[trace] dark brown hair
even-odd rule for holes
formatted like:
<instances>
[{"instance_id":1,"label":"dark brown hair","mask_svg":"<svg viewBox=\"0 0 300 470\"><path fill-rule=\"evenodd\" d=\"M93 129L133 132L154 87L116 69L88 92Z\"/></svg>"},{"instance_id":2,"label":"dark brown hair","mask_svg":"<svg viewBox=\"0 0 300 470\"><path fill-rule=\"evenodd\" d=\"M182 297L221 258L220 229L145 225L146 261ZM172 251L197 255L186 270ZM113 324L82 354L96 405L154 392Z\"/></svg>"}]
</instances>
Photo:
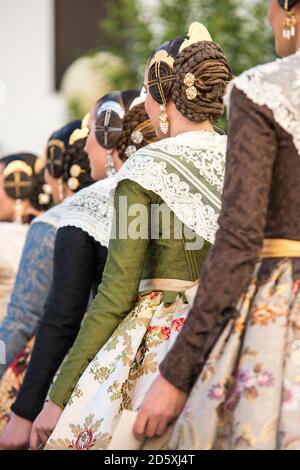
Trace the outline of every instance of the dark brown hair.
<instances>
[{"instance_id":1,"label":"dark brown hair","mask_svg":"<svg viewBox=\"0 0 300 470\"><path fill-rule=\"evenodd\" d=\"M95 127L95 133L98 143L103 147L108 150L116 147L123 131L123 119L117 112L113 111L110 112L109 121L107 124L107 130L105 131L104 125L107 114L105 110L99 114L100 107L106 102L113 101L120 105L124 112L128 111L130 106L134 100L141 93L137 90L131 90L121 91L117 90L102 97L97 103L95 109L96 120Z\"/></svg>"},{"instance_id":2,"label":"dark brown hair","mask_svg":"<svg viewBox=\"0 0 300 470\"><path fill-rule=\"evenodd\" d=\"M232 79L232 72L228 61L222 48L217 44L211 41L202 41L192 44L179 52L180 47L185 38L181 36L161 46L158 50L165 50L174 60L173 69L165 62L161 61L158 65L152 64L148 72L148 81L154 83L158 83L149 87L149 91L156 102L163 105L163 97L166 102L172 100L180 113L185 117L192 121L201 122L208 119L213 122L218 120L222 115L224 111L223 98L226 88L227 83ZM188 99L187 94L187 85L183 82L188 72L194 76L195 82L193 85L197 91L197 96L193 99ZM157 76L159 74L159 81Z\"/></svg>"},{"instance_id":3,"label":"dark brown hair","mask_svg":"<svg viewBox=\"0 0 300 470\"><path fill-rule=\"evenodd\" d=\"M86 138L81 138L83 139L79 139L72 144L67 145L64 154L63 163L63 167L61 177L66 184L67 184L72 175L71 174L71 169L73 165L79 165L81 169L81 173L77 178L79 184L77 188L72 191L77 192L81 189L88 186L94 182L91 176L91 171L88 156L84 149L85 148Z\"/></svg>"},{"instance_id":4,"label":"dark brown hair","mask_svg":"<svg viewBox=\"0 0 300 470\"><path fill-rule=\"evenodd\" d=\"M157 141L157 137L153 126L146 112L144 102L135 106L130 110L126 113L123 122L123 130L117 146L117 150L120 158L124 161L128 158L127 149L131 146L137 150L153 142ZM140 142L136 142L134 138L134 133L139 132L142 139Z\"/></svg>"},{"instance_id":5,"label":"dark brown hair","mask_svg":"<svg viewBox=\"0 0 300 470\"><path fill-rule=\"evenodd\" d=\"M4 187L6 192L9 197L16 200L17 199L28 200L33 207L39 211L44 211L48 209L53 201L50 195L47 204L40 204L40 194L43 193L43 187L45 183L44 176L44 169L40 170L41 166L39 159L36 155L28 153L22 153L18 154L10 155L1 159L0 162L5 168L11 163L15 161L23 161L32 169L32 175L30 176L21 171L19 175L21 183L26 183L17 189L17 186L13 184L15 180L14 171L4 179Z\"/></svg>"}]
</instances>

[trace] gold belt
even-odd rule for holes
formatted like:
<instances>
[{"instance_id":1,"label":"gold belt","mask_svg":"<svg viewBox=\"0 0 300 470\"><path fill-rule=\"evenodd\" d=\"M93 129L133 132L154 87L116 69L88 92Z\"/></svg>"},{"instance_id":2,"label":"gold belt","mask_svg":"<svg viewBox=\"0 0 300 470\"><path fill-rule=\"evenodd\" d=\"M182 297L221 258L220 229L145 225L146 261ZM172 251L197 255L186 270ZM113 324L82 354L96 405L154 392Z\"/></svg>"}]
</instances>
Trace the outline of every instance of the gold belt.
<instances>
[{"instance_id":1,"label":"gold belt","mask_svg":"<svg viewBox=\"0 0 300 470\"><path fill-rule=\"evenodd\" d=\"M263 248L260 254L260 258L267 258L286 257L291 258L296 257L300 257L300 241L296 240L280 239L265 239Z\"/></svg>"},{"instance_id":2,"label":"gold belt","mask_svg":"<svg viewBox=\"0 0 300 470\"><path fill-rule=\"evenodd\" d=\"M199 285L199 280L195 281L189 281L174 279L168 279L154 278L152 279L145 279L140 282L139 288L139 292L148 291L172 291L174 292L183 293L191 308Z\"/></svg>"}]
</instances>

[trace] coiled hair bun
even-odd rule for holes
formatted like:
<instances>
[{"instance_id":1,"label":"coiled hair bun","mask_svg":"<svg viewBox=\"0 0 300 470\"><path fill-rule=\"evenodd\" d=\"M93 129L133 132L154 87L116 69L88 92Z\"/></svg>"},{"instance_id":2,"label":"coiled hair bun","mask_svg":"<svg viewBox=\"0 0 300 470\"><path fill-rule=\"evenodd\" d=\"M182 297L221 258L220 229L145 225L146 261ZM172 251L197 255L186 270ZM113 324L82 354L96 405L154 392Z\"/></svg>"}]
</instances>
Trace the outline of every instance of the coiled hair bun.
<instances>
[{"instance_id":1,"label":"coiled hair bun","mask_svg":"<svg viewBox=\"0 0 300 470\"><path fill-rule=\"evenodd\" d=\"M180 113L189 120L197 122L208 120L212 122L217 121L222 115L224 111L223 98L227 84L233 77L229 62L223 50L219 45L212 41L208 32L204 26L195 22L190 28L190 32L196 37L204 37L200 40L193 40L193 36L181 36L162 45L153 55L149 63L148 76L148 82L149 92L157 103L164 105L172 100Z\"/></svg>"}]
</instances>

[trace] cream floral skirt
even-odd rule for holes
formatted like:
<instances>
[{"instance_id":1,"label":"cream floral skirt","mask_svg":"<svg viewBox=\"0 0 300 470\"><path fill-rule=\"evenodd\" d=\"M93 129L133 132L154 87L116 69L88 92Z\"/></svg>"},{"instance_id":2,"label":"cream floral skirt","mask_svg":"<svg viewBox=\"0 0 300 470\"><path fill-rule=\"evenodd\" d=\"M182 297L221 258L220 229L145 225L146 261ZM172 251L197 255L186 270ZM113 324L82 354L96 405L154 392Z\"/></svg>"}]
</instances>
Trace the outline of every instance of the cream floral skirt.
<instances>
[{"instance_id":1,"label":"cream floral skirt","mask_svg":"<svg viewBox=\"0 0 300 470\"><path fill-rule=\"evenodd\" d=\"M268 280L258 286L255 276L238 305L239 317L228 324L212 351L204 368L190 395L185 407L168 438L163 440L163 446L173 449L206 450L214 449L225 450L232 449L256 450L295 449L300 450L300 298L299 281L293 282L291 261L285 260L279 263ZM160 444L153 441L152 447ZM151 449L151 440L148 445Z\"/></svg>"},{"instance_id":2,"label":"cream floral skirt","mask_svg":"<svg viewBox=\"0 0 300 470\"><path fill-rule=\"evenodd\" d=\"M158 366L172 346L182 328L190 307L183 300L180 293L173 304L164 304L162 292L153 292L139 298L134 309L130 312L105 345L98 353L82 375L54 431L47 442L45 450L93 450L106 449L109 445L117 425L122 410L137 410L141 404L148 389L158 374Z\"/></svg>"}]
</instances>

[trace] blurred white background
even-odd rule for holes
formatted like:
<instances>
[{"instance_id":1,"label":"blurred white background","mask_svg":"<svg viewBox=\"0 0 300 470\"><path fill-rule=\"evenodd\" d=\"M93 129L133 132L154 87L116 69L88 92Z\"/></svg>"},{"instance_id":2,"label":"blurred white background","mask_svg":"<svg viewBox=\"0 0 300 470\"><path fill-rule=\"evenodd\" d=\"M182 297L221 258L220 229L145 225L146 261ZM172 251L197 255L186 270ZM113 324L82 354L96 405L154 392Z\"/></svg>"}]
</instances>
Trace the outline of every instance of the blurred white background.
<instances>
[{"instance_id":1,"label":"blurred white background","mask_svg":"<svg viewBox=\"0 0 300 470\"><path fill-rule=\"evenodd\" d=\"M19 151L29 151L41 153L50 134L53 130L64 124L66 117L66 112L63 99L55 90L54 83L54 30L53 26L54 16L54 0L0 0L0 157L7 153Z\"/></svg>"}]
</instances>

